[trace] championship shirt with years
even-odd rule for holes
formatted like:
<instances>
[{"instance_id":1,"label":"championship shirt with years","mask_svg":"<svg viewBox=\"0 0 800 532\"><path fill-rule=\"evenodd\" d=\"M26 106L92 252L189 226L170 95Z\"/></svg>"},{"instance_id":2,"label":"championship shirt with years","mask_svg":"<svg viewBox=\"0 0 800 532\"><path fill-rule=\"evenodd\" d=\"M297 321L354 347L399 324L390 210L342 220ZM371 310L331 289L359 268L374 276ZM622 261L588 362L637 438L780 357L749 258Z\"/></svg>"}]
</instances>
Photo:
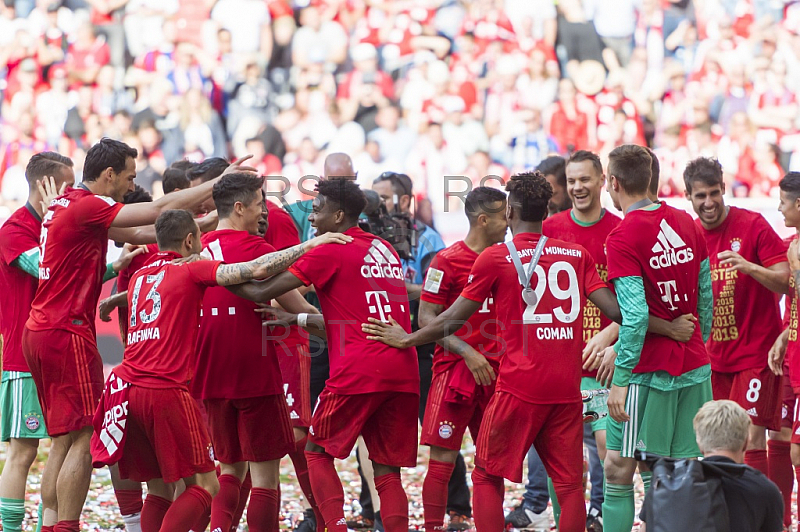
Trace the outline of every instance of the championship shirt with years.
<instances>
[{"instance_id":1,"label":"championship shirt with years","mask_svg":"<svg viewBox=\"0 0 800 532\"><path fill-rule=\"evenodd\" d=\"M621 222L621 218L609 212L604 209L599 220L590 224L582 224L574 219L571 210L567 210L546 218L543 224L543 235L582 245L595 260L595 266L602 281L607 282L608 271L605 244L608 234ZM601 330L612 323L592 302L587 299L583 312L583 341L584 345ZM582 370L582 376L595 378L598 370L590 371Z\"/></svg>"},{"instance_id":2,"label":"championship shirt with years","mask_svg":"<svg viewBox=\"0 0 800 532\"><path fill-rule=\"evenodd\" d=\"M448 308L457 300L466 284L471 270L478 257L477 253L471 249L461 240L436 254L429 267L421 294L421 300ZM496 372L499 368L501 353L497 341L497 327L494 298L490 296L483 303L482 307L470 317L464 325L454 333L472 347L485 356ZM445 371L464 359L460 355L451 353L436 343L433 362L433 372L438 373Z\"/></svg>"},{"instance_id":3,"label":"championship shirt with years","mask_svg":"<svg viewBox=\"0 0 800 532\"><path fill-rule=\"evenodd\" d=\"M22 255L31 252L38 253L38 245L41 226L41 219L30 204L26 204L12 214L0 229L0 290L4 294L0 309L0 334L3 338L2 367L3 371L30 372L22 352L22 332L29 315L38 284L38 279L12 264Z\"/></svg>"},{"instance_id":4,"label":"championship shirt with years","mask_svg":"<svg viewBox=\"0 0 800 532\"><path fill-rule=\"evenodd\" d=\"M161 252L152 263L140 269L131 279L128 294L128 304L130 313L127 343L122 362L113 372L125 381L138 386L150 388L180 388L188 390L187 385L191 379L195 361L195 347L203 297L207 287L216 286L216 273L221 261L202 261L174 265L171 261L181 256L174 252Z\"/></svg>"},{"instance_id":5,"label":"championship shirt with years","mask_svg":"<svg viewBox=\"0 0 800 532\"><path fill-rule=\"evenodd\" d=\"M794 276L790 274L789 281L791 292L787 298L786 303L787 307L786 312L788 316L788 328L789 332L787 340L787 347L785 357L785 365L788 364L790 381L795 394L800 394L800 338L798 338L798 296L794 280ZM783 240L783 243L788 252L788 247L798 236L793 236Z\"/></svg>"},{"instance_id":6,"label":"championship shirt with years","mask_svg":"<svg viewBox=\"0 0 800 532\"><path fill-rule=\"evenodd\" d=\"M26 326L31 330L37 331L59 329L80 335L92 342L96 341L95 322L96 310L102 287L102 281L106 268L106 256L108 244L108 231L114 219L124 206L110 198L96 195L86 188L67 188L65 193L52 201L43 220L40 239L40 271L38 287Z\"/></svg>"},{"instance_id":7,"label":"championship shirt with years","mask_svg":"<svg viewBox=\"0 0 800 532\"><path fill-rule=\"evenodd\" d=\"M655 210L639 209L629 212L607 238L606 245L609 269L608 280L630 276L642 277L649 314L670 321L684 314L698 315L699 274L702 261L709 257L702 233L688 214L662 203ZM710 363L702 337L701 327L697 325L689 343L678 342L667 337L647 332L639 362L633 370L634 374L663 370L675 377Z\"/></svg>"},{"instance_id":8,"label":"championship shirt with years","mask_svg":"<svg viewBox=\"0 0 800 532\"><path fill-rule=\"evenodd\" d=\"M205 399L239 399L278 394L282 393L282 378L271 340L267 341L268 328L262 327L262 316L255 311L259 305L235 295L224 287L213 287L205 291L197 343L196 365L192 383L193 395ZM203 234L201 238L205 254L229 264L250 261L276 250L261 237L237 230L223 229Z\"/></svg>"},{"instance_id":9,"label":"championship shirt with years","mask_svg":"<svg viewBox=\"0 0 800 532\"><path fill-rule=\"evenodd\" d=\"M497 381L496 390L507 392L527 402L538 404L556 404L580 401L580 387L583 343L582 339L583 327L582 313L587 295L606 286L597 273L594 260L583 246L552 238L547 240L530 284L539 301L534 305L526 305L522 298L522 287L515 267L506 245L500 244L488 248L481 253L472 269L462 296L473 301L482 302L491 296L495 301L501 349L505 351ZM521 233L514 236L513 241L526 272L541 234Z\"/></svg>"},{"instance_id":10,"label":"championship shirt with years","mask_svg":"<svg viewBox=\"0 0 800 532\"><path fill-rule=\"evenodd\" d=\"M778 296L752 277L720 265L719 253L725 251L736 252L748 261L766 268L786 261L786 250L782 241L761 214L730 206L726 218L720 226L711 230L704 229L698 219L696 223L704 235L708 249L714 301L714 315L710 338L707 344L712 370L719 372L738 372L748 369L762 369L767 367L767 355L773 343L782 330Z\"/></svg>"},{"instance_id":11,"label":"championship shirt with years","mask_svg":"<svg viewBox=\"0 0 800 532\"><path fill-rule=\"evenodd\" d=\"M397 349L375 341L368 340L360 325L372 317L387 323L390 317L395 319L406 331L410 331L409 304L400 259L387 242L354 226L343 233L353 237L353 241L344 245L336 244L321 245L307 253L287 270L307 285L314 284L325 321L331 374L326 383L326 388L335 394L346 395L391 391L419 394L419 378L416 349Z\"/></svg>"}]
</instances>

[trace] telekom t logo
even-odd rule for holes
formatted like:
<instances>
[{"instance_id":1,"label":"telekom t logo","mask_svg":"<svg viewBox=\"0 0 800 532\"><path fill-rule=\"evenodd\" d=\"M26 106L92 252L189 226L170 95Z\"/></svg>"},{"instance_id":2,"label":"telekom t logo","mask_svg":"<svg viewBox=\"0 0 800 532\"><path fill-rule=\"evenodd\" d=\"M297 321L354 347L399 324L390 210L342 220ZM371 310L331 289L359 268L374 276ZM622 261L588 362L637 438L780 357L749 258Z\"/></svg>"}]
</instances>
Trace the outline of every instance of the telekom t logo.
<instances>
[{"instance_id":1,"label":"telekom t logo","mask_svg":"<svg viewBox=\"0 0 800 532\"><path fill-rule=\"evenodd\" d=\"M675 310L678 308L674 305L674 301L678 301L678 297L675 293L677 289L676 285L676 281L671 280L664 282L657 282L658 286L661 293L661 299L669 305L669 310Z\"/></svg>"},{"instance_id":2,"label":"telekom t logo","mask_svg":"<svg viewBox=\"0 0 800 532\"><path fill-rule=\"evenodd\" d=\"M388 317L391 312L388 295L386 291L370 291L365 292L366 298L369 305L368 311L372 314L377 313L381 322L389 323Z\"/></svg>"}]
</instances>

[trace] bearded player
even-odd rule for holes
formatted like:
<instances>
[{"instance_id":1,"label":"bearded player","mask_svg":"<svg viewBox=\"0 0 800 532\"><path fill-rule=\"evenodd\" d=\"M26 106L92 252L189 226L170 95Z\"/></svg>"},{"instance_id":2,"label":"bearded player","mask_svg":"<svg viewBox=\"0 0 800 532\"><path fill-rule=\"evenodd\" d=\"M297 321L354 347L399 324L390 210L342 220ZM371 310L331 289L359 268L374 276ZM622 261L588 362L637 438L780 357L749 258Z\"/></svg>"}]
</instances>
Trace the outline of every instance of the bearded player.
<instances>
[{"instance_id":1,"label":"bearded player","mask_svg":"<svg viewBox=\"0 0 800 532\"><path fill-rule=\"evenodd\" d=\"M476 466L473 472L476 528L480 531L495 531L504 529L503 500L503 477L518 483L522 478L522 462L531 444L535 446L553 483L563 510L558 527L563 532L584 531L586 515L582 484L582 410L580 386L583 323L582 314L587 296L609 317L621 320L615 297L598 276L594 261L582 246L541 236L542 221L546 218L552 188L539 172L514 175L505 187L508 192L507 220L514 235L513 242L488 248L478 258L461 295L448 309L419 331L408 334L395 323L389 324L373 319L362 327L370 338L403 347L434 341L449 333L453 323L462 323L479 309L488 296L495 299L498 324L505 347L495 392L484 414L477 446Z\"/></svg>"},{"instance_id":2,"label":"bearded player","mask_svg":"<svg viewBox=\"0 0 800 532\"><path fill-rule=\"evenodd\" d=\"M695 414L704 403L711 399L710 362L704 343L710 334L712 309L711 281L707 249L701 231L686 213L652 201L648 196L652 159L641 146L623 145L609 153L609 191L614 202L625 214L625 218L609 236L606 242L610 278L613 282L623 315L618 341L614 350L617 354L608 405L610 418L607 425L606 490L603 511L605 531L630 532L634 519L633 476L636 466L634 455L636 449L674 458L700 457L692 423ZM648 312L659 319L672 320L691 313L700 323L687 344L648 331Z\"/></svg>"},{"instance_id":3,"label":"bearded player","mask_svg":"<svg viewBox=\"0 0 800 532\"><path fill-rule=\"evenodd\" d=\"M431 386L427 401L425 422L423 426L421 444L430 446L430 459L422 489L425 530L445 530L443 521L447 503L449 483L467 427L474 441L478 441L480 425L486 406L494 391L494 382L499 369L501 352L496 341L498 335L494 299L489 296L480 310L452 335L439 341L434 352ZM435 256L428 270L422 290L419 317L420 326L424 326L454 303L465 286L473 264L485 249L504 240L507 231L505 194L497 189L486 187L476 187L465 197L465 211L471 228L464 239L441 251Z\"/></svg>"},{"instance_id":4,"label":"bearded player","mask_svg":"<svg viewBox=\"0 0 800 532\"><path fill-rule=\"evenodd\" d=\"M733 206L726 206L723 198L725 191L722 166L716 159L698 158L689 163L684 171L685 191L698 217L696 221L703 231L708 247L714 299L714 321L707 347L711 360L714 400L727 399L735 401L747 411L752 421L744 462L769 476L766 430L781 431L781 378L772 373L766 356L782 329L778 296L788 292L789 269L783 242L761 214ZM770 449L782 451L789 445L770 442Z\"/></svg>"},{"instance_id":5,"label":"bearded player","mask_svg":"<svg viewBox=\"0 0 800 532\"><path fill-rule=\"evenodd\" d=\"M120 204L126 192L133 191L137 151L121 142L104 138L88 150L84 166L83 181L52 202L44 218L41 232L39 283L23 336L23 352L36 384L45 422L53 441L43 477L44 530L77 531L81 512L88 490L92 467L89 446L92 417L103 387L103 367L97 347L94 323L103 275L106 270L105 258L109 239L136 244L152 242L155 236L153 228L135 229L153 223L161 212L178 207L195 208L211 195L212 182L165 196L154 202L125 205Z\"/></svg>"}]
</instances>

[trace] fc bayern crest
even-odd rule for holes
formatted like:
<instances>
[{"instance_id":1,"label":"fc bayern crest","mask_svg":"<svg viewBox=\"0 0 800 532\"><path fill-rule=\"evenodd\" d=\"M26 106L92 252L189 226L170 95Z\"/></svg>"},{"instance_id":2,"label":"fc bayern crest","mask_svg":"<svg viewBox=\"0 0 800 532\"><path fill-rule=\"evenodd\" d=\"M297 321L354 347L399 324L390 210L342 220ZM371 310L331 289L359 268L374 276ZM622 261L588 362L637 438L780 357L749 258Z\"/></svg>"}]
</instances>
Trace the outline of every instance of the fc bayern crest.
<instances>
[{"instance_id":1,"label":"fc bayern crest","mask_svg":"<svg viewBox=\"0 0 800 532\"><path fill-rule=\"evenodd\" d=\"M208 447L208 453L209 457L212 462L215 461L215 456L214 452L213 447L214 446L210 445Z\"/></svg>"},{"instance_id":2,"label":"fc bayern crest","mask_svg":"<svg viewBox=\"0 0 800 532\"><path fill-rule=\"evenodd\" d=\"M438 432L439 436L443 439L448 439L452 436L454 431L452 423L446 421L441 423Z\"/></svg>"},{"instance_id":3,"label":"fc bayern crest","mask_svg":"<svg viewBox=\"0 0 800 532\"><path fill-rule=\"evenodd\" d=\"M25 424L28 430L34 432L38 429L40 425L40 421L38 417L34 414L29 414L25 420Z\"/></svg>"},{"instance_id":4,"label":"fc bayern crest","mask_svg":"<svg viewBox=\"0 0 800 532\"><path fill-rule=\"evenodd\" d=\"M734 252L739 252L741 248L741 241L738 239L734 239L731 243L731 250Z\"/></svg>"}]
</instances>

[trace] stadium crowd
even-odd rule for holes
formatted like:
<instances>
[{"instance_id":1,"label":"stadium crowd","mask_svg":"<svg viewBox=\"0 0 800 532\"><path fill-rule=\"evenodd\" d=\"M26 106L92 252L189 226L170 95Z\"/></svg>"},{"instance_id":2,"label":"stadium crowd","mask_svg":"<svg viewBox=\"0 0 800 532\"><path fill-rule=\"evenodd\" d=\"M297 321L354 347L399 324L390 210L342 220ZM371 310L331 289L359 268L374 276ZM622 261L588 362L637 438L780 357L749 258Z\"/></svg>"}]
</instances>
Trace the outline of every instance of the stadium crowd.
<instances>
[{"instance_id":1,"label":"stadium crowd","mask_svg":"<svg viewBox=\"0 0 800 532\"><path fill-rule=\"evenodd\" d=\"M537 166L550 153L566 154L582 148L599 152L602 160L620 142L649 143L662 161L661 196L683 195L681 169L695 156L717 156L724 164L728 193L737 196L775 196L782 172L800 168L796 87L800 74L800 4L786 0L529 0L524 2L439 0L6 0L0 7L0 193L8 214L25 199L24 169L32 153L51 148L74 159L79 180L84 151L103 136L119 139L140 150L137 166L141 185L158 198L164 169L177 160L254 153L261 173L286 176L290 186L273 185L293 199L308 197L297 185L301 175L320 175L324 154L339 151L351 154L365 185L387 168L410 175L419 198L429 197L436 213L445 209L441 181L443 175L465 175L476 181L491 173L502 177Z\"/></svg>"}]
</instances>

